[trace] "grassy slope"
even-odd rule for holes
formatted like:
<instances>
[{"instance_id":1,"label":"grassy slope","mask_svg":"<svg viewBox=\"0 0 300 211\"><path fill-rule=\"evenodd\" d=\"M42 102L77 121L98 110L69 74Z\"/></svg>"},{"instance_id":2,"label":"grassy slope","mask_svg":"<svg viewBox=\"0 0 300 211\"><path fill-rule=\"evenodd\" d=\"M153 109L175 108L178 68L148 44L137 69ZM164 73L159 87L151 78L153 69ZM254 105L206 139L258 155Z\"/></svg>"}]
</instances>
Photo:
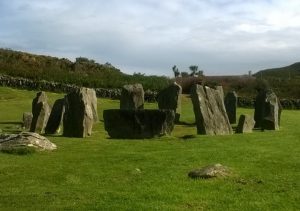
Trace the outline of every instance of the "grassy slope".
<instances>
[{"instance_id":1,"label":"grassy slope","mask_svg":"<svg viewBox=\"0 0 300 211\"><path fill-rule=\"evenodd\" d=\"M299 210L300 152L300 133L298 126L300 111L284 111L282 118L282 129L277 132L256 132L252 134L208 137L210 136L197 136L196 138L184 141L181 136L196 133L196 128L186 125L177 126L172 136L148 140L112 140L108 138L101 122L96 125L93 136L84 140L74 138L52 137L47 137L58 145L58 150L50 153L39 153L23 156L12 155L0 153L0 210L54 210L59 209L108 210L213 210ZM5 131L13 131L18 126L12 122L19 122L23 112L31 109L31 99L35 96L34 92L16 90L7 88L0 88L0 127ZM188 170L212 163L221 163L231 167L235 174L232 178L226 179L200 180L192 180L187 177ZM184 102L182 120L190 124L194 121L191 104L188 99L184 98ZM118 101L99 99L99 115L102 119L102 109L118 107ZM61 96L56 94L49 94L49 98L53 100ZM250 113L253 111L243 109L238 112ZM155 104L147 104L147 107L156 108Z\"/></svg>"}]
</instances>

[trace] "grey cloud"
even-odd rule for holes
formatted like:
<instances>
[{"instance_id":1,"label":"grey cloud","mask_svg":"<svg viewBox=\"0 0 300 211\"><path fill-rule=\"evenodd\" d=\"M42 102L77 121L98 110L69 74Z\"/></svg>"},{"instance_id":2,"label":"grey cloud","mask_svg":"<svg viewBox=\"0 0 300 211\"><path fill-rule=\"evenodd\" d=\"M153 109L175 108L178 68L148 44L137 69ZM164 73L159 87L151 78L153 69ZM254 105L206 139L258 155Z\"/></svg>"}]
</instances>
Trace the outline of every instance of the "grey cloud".
<instances>
[{"instance_id":1,"label":"grey cloud","mask_svg":"<svg viewBox=\"0 0 300 211\"><path fill-rule=\"evenodd\" d=\"M40 0L13 0L0 2L0 45L26 51L49 54L73 59L77 56L86 56L94 59L99 62L111 62L126 72L143 72L150 74L171 75L171 66L176 64L184 70L191 64L196 64L208 74L243 74L250 70L258 70L276 65L280 66L299 60L300 41L298 41L300 30L300 23L286 24L275 15L281 16L280 7L284 7L288 14L285 18L296 17L295 21L300 21L300 15L294 11L300 10L300 6L291 1L275 0L243 0L209 0L203 1L193 0L189 1L177 0L170 1L148 0L101 1L92 0L84 2L77 0L54 0L50 1Z\"/></svg>"}]
</instances>

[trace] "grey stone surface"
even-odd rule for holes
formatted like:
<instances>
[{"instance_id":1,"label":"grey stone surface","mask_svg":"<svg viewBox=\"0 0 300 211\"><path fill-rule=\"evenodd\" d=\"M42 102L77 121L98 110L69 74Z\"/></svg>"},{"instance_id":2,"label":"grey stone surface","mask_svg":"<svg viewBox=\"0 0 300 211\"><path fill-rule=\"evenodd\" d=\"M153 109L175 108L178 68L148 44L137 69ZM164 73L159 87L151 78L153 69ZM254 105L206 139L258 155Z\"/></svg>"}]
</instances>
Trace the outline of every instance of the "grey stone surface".
<instances>
[{"instance_id":1,"label":"grey stone surface","mask_svg":"<svg viewBox=\"0 0 300 211\"><path fill-rule=\"evenodd\" d=\"M231 173L228 167L224 166L220 164L216 164L212 165L209 165L202 168L193 170L188 173L188 176L192 178L200 178L207 179L217 177L225 177L230 176Z\"/></svg>"},{"instance_id":2,"label":"grey stone surface","mask_svg":"<svg viewBox=\"0 0 300 211\"><path fill-rule=\"evenodd\" d=\"M165 89L161 91L158 95L157 102L158 100L158 105L159 109L169 109L174 110L175 114L175 121L176 123L179 122L181 111L181 99L182 89L180 85L179 86L176 82L174 83Z\"/></svg>"},{"instance_id":3,"label":"grey stone surface","mask_svg":"<svg viewBox=\"0 0 300 211\"><path fill-rule=\"evenodd\" d=\"M0 135L0 150L7 150L16 148L27 147L33 148L40 151L47 150L51 151L56 149L57 147L54 143L50 142L47 138L36 133L30 132L22 132L18 134L12 134L6 135L4 134Z\"/></svg>"},{"instance_id":4,"label":"grey stone surface","mask_svg":"<svg viewBox=\"0 0 300 211\"><path fill-rule=\"evenodd\" d=\"M208 87L204 87L200 85L194 85L191 91L191 95L193 106L196 121L197 129L197 133L200 134L215 135L219 135L232 134L232 129L230 124L228 118L225 108L223 99L222 98L222 93L219 91Z\"/></svg>"},{"instance_id":5,"label":"grey stone surface","mask_svg":"<svg viewBox=\"0 0 300 211\"><path fill-rule=\"evenodd\" d=\"M221 99L225 100L224 99L224 94L223 87L221 86L216 86L215 88L219 93L221 97Z\"/></svg>"},{"instance_id":6,"label":"grey stone surface","mask_svg":"<svg viewBox=\"0 0 300 211\"><path fill-rule=\"evenodd\" d=\"M24 130L30 130L32 120L33 116L31 112L24 112L23 115L23 120L22 118L23 122L23 126L22 124Z\"/></svg>"},{"instance_id":7,"label":"grey stone surface","mask_svg":"<svg viewBox=\"0 0 300 211\"><path fill-rule=\"evenodd\" d=\"M236 133L251 133L253 130L255 123L255 122L252 116L246 115L244 115L242 114L239 119L239 121L236 129Z\"/></svg>"},{"instance_id":8,"label":"grey stone surface","mask_svg":"<svg viewBox=\"0 0 300 211\"><path fill-rule=\"evenodd\" d=\"M97 100L95 92L93 89L86 88L82 87L82 88L76 90L72 92L65 96L65 111L63 119L63 136L70 137L86 137L91 135L92 131L93 123L98 120L97 107Z\"/></svg>"},{"instance_id":9,"label":"grey stone surface","mask_svg":"<svg viewBox=\"0 0 300 211\"><path fill-rule=\"evenodd\" d=\"M236 113L238 97L235 91L231 91L230 93L229 91L225 97L224 101L226 110L230 124L235 124L236 122Z\"/></svg>"},{"instance_id":10,"label":"grey stone surface","mask_svg":"<svg viewBox=\"0 0 300 211\"><path fill-rule=\"evenodd\" d=\"M65 111L64 104L64 99L60 99L56 100L52 108L47 124L45 129L45 133L48 134L53 134L61 132L60 131L60 127L63 119L64 109Z\"/></svg>"},{"instance_id":11,"label":"grey stone surface","mask_svg":"<svg viewBox=\"0 0 300 211\"><path fill-rule=\"evenodd\" d=\"M156 136L161 136L166 135L171 133L174 127L174 121L175 115L173 110L129 110L113 109L108 110L104 110L103 114L105 129L108 133L111 138L141 139L148 138L152 138Z\"/></svg>"},{"instance_id":12,"label":"grey stone surface","mask_svg":"<svg viewBox=\"0 0 300 211\"><path fill-rule=\"evenodd\" d=\"M140 84L135 84L131 85L124 85L121 92L120 103L120 109L127 109L131 110L142 109L144 108L144 93L143 86Z\"/></svg>"},{"instance_id":13,"label":"grey stone surface","mask_svg":"<svg viewBox=\"0 0 300 211\"><path fill-rule=\"evenodd\" d=\"M37 97L33 99L32 104L32 112L33 116L30 129L31 132L42 133L44 133L45 128L51 111L51 107L49 106L47 96L45 92L38 92L36 96Z\"/></svg>"},{"instance_id":14,"label":"grey stone surface","mask_svg":"<svg viewBox=\"0 0 300 211\"><path fill-rule=\"evenodd\" d=\"M255 105L255 111L254 116L255 124L255 128L258 128L270 130L278 130L279 128L280 123L281 107L280 103L277 97L273 91L269 90L264 90L259 93L256 98Z\"/></svg>"}]
</instances>

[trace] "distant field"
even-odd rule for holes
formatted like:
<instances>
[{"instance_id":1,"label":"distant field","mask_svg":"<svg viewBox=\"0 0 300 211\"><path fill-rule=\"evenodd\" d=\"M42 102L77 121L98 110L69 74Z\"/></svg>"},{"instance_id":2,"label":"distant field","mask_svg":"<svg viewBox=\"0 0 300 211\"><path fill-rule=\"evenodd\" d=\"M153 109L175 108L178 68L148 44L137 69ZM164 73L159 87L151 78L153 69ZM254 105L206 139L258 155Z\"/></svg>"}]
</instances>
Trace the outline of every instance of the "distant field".
<instances>
[{"instance_id":1,"label":"distant field","mask_svg":"<svg viewBox=\"0 0 300 211\"><path fill-rule=\"evenodd\" d=\"M110 139L104 129L102 115L103 109L118 108L119 102L115 100L98 99L98 109L100 122L95 125L92 136L86 139L66 138L59 136L49 136L47 137L59 147L56 151L49 153L44 152L26 155L15 155L0 153L0 210L156 210L300 210L300 111L283 111L282 116L281 130L264 132L256 131L252 134L219 136L199 136L187 140L181 139L185 135L196 135L192 106L189 98L184 95L182 121L188 124L177 125L172 135L151 140L120 140ZM36 92L0 87L0 129L4 132L16 132L20 130L20 123L23 112L31 110L31 102ZM220 163L230 167L234 173L232 177L228 178L207 180L192 180L187 177L187 173L192 169L214 163ZM48 93L51 102L61 97L61 94ZM239 109L238 112L252 114L254 110L248 109ZM146 104L146 108L157 108L156 104Z\"/></svg>"}]
</instances>

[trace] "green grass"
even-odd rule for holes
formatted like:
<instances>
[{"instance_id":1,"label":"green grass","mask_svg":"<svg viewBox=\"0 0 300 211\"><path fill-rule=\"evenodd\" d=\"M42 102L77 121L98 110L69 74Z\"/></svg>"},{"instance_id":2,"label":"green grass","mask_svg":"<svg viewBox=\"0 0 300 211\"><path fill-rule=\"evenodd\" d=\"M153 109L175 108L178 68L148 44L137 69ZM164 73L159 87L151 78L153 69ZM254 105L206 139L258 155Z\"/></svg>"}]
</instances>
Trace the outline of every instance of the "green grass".
<instances>
[{"instance_id":1,"label":"green grass","mask_svg":"<svg viewBox=\"0 0 300 211\"><path fill-rule=\"evenodd\" d=\"M194 120L190 99L184 97L183 102L182 121L189 124L176 126L172 136L157 138L153 140L119 140L109 139L107 134L104 130L102 121L96 124L92 136L86 139L68 138L57 136L47 137L59 147L55 152L42 152L19 156L12 154L0 153L0 210L6 210L154 210L300 210L300 132L299 127L300 111L283 111L282 118L282 126L280 131L255 132L251 134L238 134L223 136L195 136L195 138L185 140L181 138L185 135L196 135L196 129L192 124ZM0 87L0 128L5 132L11 132L20 130L18 124L24 111L30 111L32 99L36 92L23 91ZM190 170L213 163L220 163L230 167L234 173L232 177L208 180L200 179L196 180L190 179L186 176ZM118 108L118 101L105 99L98 99L99 113L101 121L103 109ZM52 102L63 95L48 93ZM254 113L249 109L239 109L239 113ZM146 108L156 108L156 104L147 104Z\"/></svg>"}]
</instances>

